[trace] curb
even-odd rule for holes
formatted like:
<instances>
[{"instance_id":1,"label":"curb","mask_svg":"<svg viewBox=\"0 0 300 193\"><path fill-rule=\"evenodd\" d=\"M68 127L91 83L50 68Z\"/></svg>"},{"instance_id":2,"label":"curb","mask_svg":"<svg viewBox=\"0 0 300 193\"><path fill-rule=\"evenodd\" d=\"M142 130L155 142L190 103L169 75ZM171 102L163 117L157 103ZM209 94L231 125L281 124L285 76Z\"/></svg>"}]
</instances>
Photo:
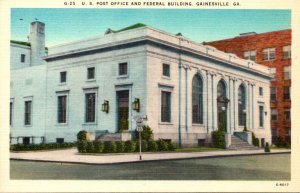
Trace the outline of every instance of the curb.
<instances>
[{"instance_id":1,"label":"curb","mask_svg":"<svg viewBox=\"0 0 300 193\"><path fill-rule=\"evenodd\" d=\"M132 163L143 163L150 162L169 161L183 160L202 159L207 159L221 157L219 158L226 157L230 157L249 156L266 155L271 156L269 155L280 154L291 154L291 152L277 152L269 153L263 152L261 153L241 154L221 155L200 156L196 157L178 158L170 158L162 159L146 160L126 161L120 162L96 163L84 162L66 161L46 160L38 160L30 159L14 158L10 158L10 160L18 161L39 162L58 163L63 164L73 164L92 165L116 165Z\"/></svg>"}]
</instances>

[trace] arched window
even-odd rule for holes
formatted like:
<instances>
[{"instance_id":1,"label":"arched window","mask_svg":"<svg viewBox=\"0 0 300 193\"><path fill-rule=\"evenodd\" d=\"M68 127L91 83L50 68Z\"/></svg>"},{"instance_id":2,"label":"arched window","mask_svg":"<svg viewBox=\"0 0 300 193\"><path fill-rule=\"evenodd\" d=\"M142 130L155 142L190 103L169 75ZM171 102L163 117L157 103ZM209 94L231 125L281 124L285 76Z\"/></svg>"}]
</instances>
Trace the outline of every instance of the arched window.
<instances>
[{"instance_id":1,"label":"arched window","mask_svg":"<svg viewBox=\"0 0 300 193\"><path fill-rule=\"evenodd\" d=\"M217 89L217 97L224 96L226 96L226 89L225 84L223 80L222 80L220 81L219 81Z\"/></svg>"},{"instance_id":2,"label":"arched window","mask_svg":"<svg viewBox=\"0 0 300 193\"><path fill-rule=\"evenodd\" d=\"M203 83L201 77L197 75L195 75L192 81L192 122L194 123L203 124Z\"/></svg>"},{"instance_id":3,"label":"arched window","mask_svg":"<svg viewBox=\"0 0 300 193\"><path fill-rule=\"evenodd\" d=\"M245 116L244 111L246 108L246 92L245 94L246 90L245 87L242 83L239 87L238 92L238 121L240 126L244 126L245 124Z\"/></svg>"},{"instance_id":4,"label":"arched window","mask_svg":"<svg viewBox=\"0 0 300 193\"><path fill-rule=\"evenodd\" d=\"M229 101L227 97L226 96L226 87L225 82L222 78L218 83L217 88L217 103L218 121L218 129L223 131L227 131L227 106Z\"/></svg>"}]
</instances>

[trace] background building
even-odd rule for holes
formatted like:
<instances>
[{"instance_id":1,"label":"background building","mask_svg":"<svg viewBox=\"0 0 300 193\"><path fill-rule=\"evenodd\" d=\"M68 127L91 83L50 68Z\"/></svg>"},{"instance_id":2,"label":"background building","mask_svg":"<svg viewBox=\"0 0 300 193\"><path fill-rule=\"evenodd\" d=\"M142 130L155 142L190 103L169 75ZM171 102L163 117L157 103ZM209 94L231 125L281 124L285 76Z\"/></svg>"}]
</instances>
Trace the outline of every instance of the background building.
<instances>
[{"instance_id":1,"label":"background building","mask_svg":"<svg viewBox=\"0 0 300 193\"><path fill-rule=\"evenodd\" d=\"M271 110L271 118L272 140L273 143L283 145L286 143L290 144L291 134L291 100L290 96L291 80L291 29L283 30L257 34L254 32L239 34L241 35L230 39L208 42L205 44L213 46L227 53L233 53L242 58L254 61L260 64L270 67L271 71L274 75L274 79L271 82L270 92Z\"/></svg>"},{"instance_id":2,"label":"background building","mask_svg":"<svg viewBox=\"0 0 300 193\"><path fill-rule=\"evenodd\" d=\"M86 130L97 139L109 135L124 140L129 139L136 128L133 118L137 115L147 115L148 119L146 124L152 127L155 139L170 140L184 146L195 146L211 143L211 133L222 128L226 131L228 138L243 133L244 129L254 132L259 139L262 146L271 140L270 125L269 121L270 115L269 89L271 76L268 68L253 62L241 59L232 54L227 54L213 47L200 44L180 35L176 35L161 31L143 24L137 24L117 31L109 30L103 35L51 47L46 55L44 44L44 24L40 22L32 22L31 27L29 42L17 51L12 50L20 44L11 43L11 57L20 59L12 62L11 77L11 135L12 143L71 142L76 140L76 134L81 130ZM27 64L22 64L23 51L32 56ZM40 46L33 46L35 40ZM34 49L42 49L42 52L34 51Z\"/></svg>"}]
</instances>

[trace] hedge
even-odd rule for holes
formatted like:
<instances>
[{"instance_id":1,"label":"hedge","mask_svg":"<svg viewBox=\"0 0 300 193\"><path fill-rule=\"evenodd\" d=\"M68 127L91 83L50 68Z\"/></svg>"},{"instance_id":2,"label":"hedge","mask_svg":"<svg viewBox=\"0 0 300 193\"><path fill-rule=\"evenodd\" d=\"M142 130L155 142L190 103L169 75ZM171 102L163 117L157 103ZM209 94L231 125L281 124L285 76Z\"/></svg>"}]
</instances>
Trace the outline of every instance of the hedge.
<instances>
[{"instance_id":1,"label":"hedge","mask_svg":"<svg viewBox=\"0 0 300 193\"><path fill-rule=\"evenodd\" d=\"M104 148L103 152L106 153L115 153L116 151L116 143L113 141L105 141L104 144Z\"/></svg>"},{"instance_id":2,"label":"hedge","mask_svg":"<svg viewBox=\"0 0 300 193\"><path fill-rule=\"evenodd\" d=\"M75 147L76 145L76 143L48 143L46 144L27 144L29 145L21 144L14 144L10 145L10 150L13 151L28 151L45 150L57 149L68 148Z\"/></svg>"},{"instance_id":3,"label":"hedge","mask_svg":"<svg viewBox=\"0 0 300 193\"><path fill-rule=\"evenodd\" d=\"M161 139L158 139L160 140L156 141L158 147L158 151L168 151L168 146L167 142Z\"/></svg>"},{"instance_id":4,"label":"hedge","mask_svg":"<svg viewBox=\"0 0 300 193\"><path fill-rule=\"evenodd\" d=\"M133 141L126 141L125 143L125 147L124 152L134 152L136 148L136 143Z\"/></svg>"},{"instance_id":5,"label":"hedge","mask_svg":"<svg viewBox=\"0 0 300 193\"><path fill-rule=\"evenodd\" d=\"M79 141L77 146L79 154L80 153L122 153L127 152L125 153L138 152L139 150L139 142L135 141L128 141L124 142L120 141L113 142L115 141L107 141L103 142L99 141L90 142L86 141ZM161 139L157 141L151 140L147 142L146 140L142 140L142 152L148 152L167 151L174 151L176 147L175 143L170 142L172 141L167 141L167 142Z\"/></svg>"}]
</instances>

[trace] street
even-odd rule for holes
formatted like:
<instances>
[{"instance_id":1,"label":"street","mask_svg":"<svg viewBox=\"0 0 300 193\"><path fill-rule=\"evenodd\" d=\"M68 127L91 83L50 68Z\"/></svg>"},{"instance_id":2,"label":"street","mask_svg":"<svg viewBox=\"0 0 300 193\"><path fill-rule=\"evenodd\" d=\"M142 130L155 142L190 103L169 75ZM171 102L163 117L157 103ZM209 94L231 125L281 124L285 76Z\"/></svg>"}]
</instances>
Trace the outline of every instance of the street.
<instances>
[{"instance_id":1,"label":"street","mask_svg":"<svg viewBox=\"0 0 300 193\"><path fill-rule=\"evenodd\" d=\"M275 154L273 155L252 155L244 156L222 157L212 158L190 159L181 160L155 161L135 163L107 164L95 165L58 163L42 162L22 161L10 160L10 173L11 179L48 179L61 180L65 179L82 180L164 180L290 180L290 154Z\"/></svg>"}]
</instances>

